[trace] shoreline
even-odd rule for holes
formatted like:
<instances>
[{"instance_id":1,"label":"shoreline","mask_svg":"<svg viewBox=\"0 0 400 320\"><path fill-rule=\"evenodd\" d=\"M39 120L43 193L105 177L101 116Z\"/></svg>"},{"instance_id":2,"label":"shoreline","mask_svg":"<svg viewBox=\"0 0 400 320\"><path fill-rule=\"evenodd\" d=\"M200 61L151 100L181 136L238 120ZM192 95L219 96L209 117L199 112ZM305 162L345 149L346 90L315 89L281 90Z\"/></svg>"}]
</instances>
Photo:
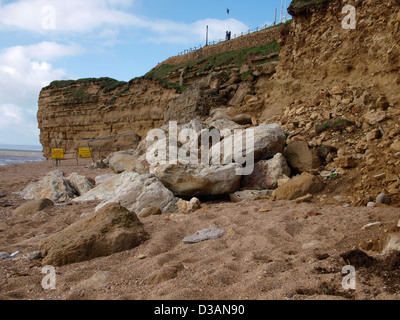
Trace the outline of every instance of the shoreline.
<instances>
[{"instance_id":1,"label":"shoreline","mask_svg":"<svg viewBox=\"0 0 400 320\"><path fill-rule=\"evenodd\" d=\"M0 156L7 156L26 157L33 157L44 158L43 153L40 151L33 151L15 150L0 150Z\"/></svg>"}]
</instances>

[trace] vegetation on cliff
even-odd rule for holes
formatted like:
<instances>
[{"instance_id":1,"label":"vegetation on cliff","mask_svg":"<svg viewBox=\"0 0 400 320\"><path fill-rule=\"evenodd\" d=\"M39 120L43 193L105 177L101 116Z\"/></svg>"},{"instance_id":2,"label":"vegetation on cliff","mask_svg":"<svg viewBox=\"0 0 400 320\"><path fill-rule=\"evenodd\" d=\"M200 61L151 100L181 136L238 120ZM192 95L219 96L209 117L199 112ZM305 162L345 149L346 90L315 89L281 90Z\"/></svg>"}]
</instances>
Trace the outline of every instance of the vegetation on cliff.
<instances>
[{"instance_id":1,"label":"vegetation on cliff","mask_svg":"<svg viewBox=\"0 0 400 320\"><path fill-rule=\"evenodd\" d=\"M185 69L187 72L186 77L191 77L195 74L193 73L210 71L222 66L231 65L240 68L249 56L263 56L274 53L279 53L280 47L276 40L261 46L219 53L206 57L192 60L176 65L163 64L153 69L144 76L147 78L162 81L165 87L179 88L182 93L188 86L181 86L175 82L170 82L166 79L167 75ZM265 60L260 63L266 63L277 59Z\"/></svg>"},{"instance_id":2,"label":"vegetation on cliff","mask_svg":"<svg viewBox=\"0 0 400 320\"><path fill-rule=\"evenodd\" d=\"M330 2L337 1L335 0L293 0L288 8L288 12L290 15L295 16L303 14L308 12L310 8L319 5L325 4Z\"/></svg>"}]
</instances>

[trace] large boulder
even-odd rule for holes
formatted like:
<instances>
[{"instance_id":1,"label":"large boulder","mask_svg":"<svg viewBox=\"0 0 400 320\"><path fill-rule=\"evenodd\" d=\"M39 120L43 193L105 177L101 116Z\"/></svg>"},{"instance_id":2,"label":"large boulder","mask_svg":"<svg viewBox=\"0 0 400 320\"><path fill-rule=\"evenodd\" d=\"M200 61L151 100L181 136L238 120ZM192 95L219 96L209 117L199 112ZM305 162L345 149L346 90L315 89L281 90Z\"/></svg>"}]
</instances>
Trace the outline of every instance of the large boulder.
<instances>
[{"instance_id":1,"label":"large boulder","mask_svg":"<svg viewBox=\"0 0 400 320\"><path fill-rule=\"evenodd\" d=\"M276 200L295 200L301 197L305 196L309 194L314 194L320 191L324 188L324 185L319 178L308 173L305 172L300 175L296 176L289 180L279 187L273 192L272 197Z\"/></svg>"},{"instance_id":2,"label":"large boulder","mask_svg":"<svg viewBox=\"0 0 400 320\"><path fill-rule=\"evenodd\" d=\"M276 189L278 186L278 181L285 178L290 177L291 171L287 163L285 157L281 153L277 153L272 159L268 160L262 160L256 163L252 174L243 177L242 184L242 189L253 190L267 190Z\"/></svg>"},{"instance_id":3,"label":"large boulder","mask_svg":"<svg viewBox=\"0 0 400 320\"><path fill-rule=\"evenodd\" d=\"M148 235L144 229L142 224L134 213L115 203L110 203L95 214L76 222L60 232L52 236L41 245L41 251L44 256L43 265L62 266L68 264L85 261L123 251L131 249L139 245L144 241L148 239Z\"/></svg>"},{"instance_id":4,"label":"large boulder","mask_svg":"<svg viewBox=\"0 0 400 320\"><path fill-rule=\"evenodd\" d=\"M49 173L39 181L35 183L29 185L20 193L25 200L49 199L55 202L67 202L74 198L75 194L75 190L71 186L69 180L65 177L62 171L57 170Z\"/></svg>"},{"instance_id":5,"label":"large boulder","mask_svg":"<svg viewBox=\"0 0 400 320\"><path fill-rule=\"evenodd\" d=\"M289 143L287 147L284 151L285 157L291 168L293 168L295 172L301 173L303 172L307 172L318 167L321 163L321 162L317 154L312 152L309 148L307 142L303 141L295 141L290 143Z\"/></svg>"},{"instance_id":6,"label":"large boulder","mask_svg":"<svg viewBox=\"0 0 400 320\"><path fill-rule=\"evenodd\" d=\"M164 187L157 177L152 174L147 174L141 175L137 173L126 171L119 175L114 176L108 179L84 195L75 199L76 202L80 201L103 200L101 204L96 207L96 211L109 203L115 202L120 204L129 210L139 214L141 210L150 205L160 208L162 212L174 211L176 208L176 204L179 199L175 198L172 192Z\"/></svg>"},{"instance_id":7,"label":"large boulder","mask_svg":"<svg viewBox=\"0 0 400 320\"><path fill-rule=\"evenodd\" d=\"M267 160L274 157L278 153L283 153L286 142L286 137L282 128L279 124L268 124L246 129L229 137L228 143L225 139L213 146L210 151L211 160L220 157L221 163L230 163L232 158L235 160L235 155L238 154L243 157L252 154L255 162L262 160ZM248 139L253 143L248 144L246 143ZM250 138L255 137L252 142Z\"/></svg>"},{"instance_id":8,"label":"large boulder","mask_svg":"<svg viewBox=\"0 0 400 320\"><path fill-rule=\"evenodd\" d=\"M178 196L187 197L224 195L232 193L236 191L240 188L241 177L238 173L242 167L238 164L218 165L206 165L202 164L198 165L183 164L179 163L177 164L156 164L151 166L150 171L157 176L164 185Z\"/></svg>"}]
</instances>

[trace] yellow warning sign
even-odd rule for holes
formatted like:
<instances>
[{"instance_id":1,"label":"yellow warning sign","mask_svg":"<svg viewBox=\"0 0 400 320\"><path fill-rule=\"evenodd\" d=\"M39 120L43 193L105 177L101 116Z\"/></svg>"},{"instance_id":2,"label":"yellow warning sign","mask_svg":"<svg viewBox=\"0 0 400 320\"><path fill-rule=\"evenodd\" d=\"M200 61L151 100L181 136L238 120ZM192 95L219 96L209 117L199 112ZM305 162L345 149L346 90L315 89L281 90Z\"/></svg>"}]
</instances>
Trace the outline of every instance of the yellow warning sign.
<instances>
[{"instance_id":1,"label":"yellow warning sign","mask_svg":"<svg viewBox=\"0 0 400 320\"><path fill-rule=\"evenodd\" d=\"M92 148L88 148L89 147L85 148L79 148L79 157L82 158L91 158L92 156Z\"/></svg>"},{"instance_id":2,"label":"yellow warning sign","mask_svg":"<svg viewBox=\"0 0 400 320\"><path fill-rule=\"evenodd\" d=\"M64 149L53 149L51 150L52 154L52 158L55 159L64 159Z\"/></svg>"}]
</instances>

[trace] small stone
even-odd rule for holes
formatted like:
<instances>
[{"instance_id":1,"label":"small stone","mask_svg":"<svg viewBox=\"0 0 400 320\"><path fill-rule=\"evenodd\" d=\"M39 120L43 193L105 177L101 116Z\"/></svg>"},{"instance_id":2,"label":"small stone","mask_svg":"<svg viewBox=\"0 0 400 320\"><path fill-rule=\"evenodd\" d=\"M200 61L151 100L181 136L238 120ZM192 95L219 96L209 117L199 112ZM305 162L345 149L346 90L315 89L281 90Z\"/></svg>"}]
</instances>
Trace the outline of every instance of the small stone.
<instances>
[{"instance_id":1,"label":"small stone","mask_svg":"<svg viewBox=\"0 0 400 320\"><path fill-rule=\"evenodd\" d=\"M339 196L341 195L337 196L334 196L333 198L336 202L340 202L339 203L343 201L343 196Z\"/></svg>"},{"instance_id":2,"label":"small stone","mask_svg":"<svg viewBox=\"0 0 400 320\"><path fill-rule=\"evenodd\" d=\"M343 205L344 208L348 208L352 206L351 205L347 203Z\"/></svg>"},{"instance_id":3,"label":"small stone","mask_svg":"<svg viewBox=\"0 0 400 320\"><path fill-rule=\"evenodd\" d=\"M32 261L33 260L37 260L42 258L42 254L41 251L36 251L31 253L30 253L26 255L26 257L27 259Z\"/></svg>"},{"instance_id":4,"label":"small stone","mask_svg":"<svg viewBox=\"0 0 400 320\"><path fill-rule=\"evenodd\" d=\"M177 205L180 213L186 213L186 214L194 212L199 209L201 208L201 203L199 199L194 197L189 201L182 200L182 199L178 201Z\"/></svg>"},{"instance_id":5,"label":"small stone","mask_svg":"<svg viewBox=\"0 0 400 320\"><path fill-rule=\"evenodd\" d=\"M142 254L140 254L136 257L141 260L142 260L148 257L146 256L148 255Z\"/></svg>"},{"instance_id":6,"label":"small stone","mask_svg":"<svg viewBox=\"0 0 400 320\"><path fill-rule=\"evenodd\" d=\"M374 207L377 205L373 202L369 202L367 205L367 207Z\"/></svg>"},{"instance_id":7,"label":"small stone","mask_svg":"<svg viewBox=\"0 0 400 320\"><path fill-rule=\"evenodd\" d=\"M259 200L268 199L272 196L273 190L245 190L243 191L238 191L232 194L230 194L230 198L231 202L235 203L247 201L255 201Z\"/></svg>"},{"instance_id":8,"label":"small stone","mask_svg":"<svg viewBox=\"0 0 400 320\"><path fill-rule=\"evenodd\" d=\"M398 233L389 233L385 238L383 242L383 246L382 253L385 254L389 253L392 251L399 251L400 249L400 234Z\"/></svg>"},{"instance_id":9,"label":"small stone","mask_svg":"<svg viewBox=\"0 0 400 320\"><path fill-rule=\"evenodd\" d=\"M20 252L21 251L17 251L15 252L11 254L10 253L10 258L13 258L17 256Z\"/></svg>"},{"instance_id":10,"label":"small stone","mask_svg":"<svg viewBox=\"0 0 400 320\"><path fill-rule=\"evenodd\" d=\"M158 207L148 206L144 208L143 208L138 215L138 217L143 218L148 217L154 215L161 215L162 213L160 208Z\"/></svg>"},{"instance_id":11,"label":"small stone","mask_svg":"<svg viewBox=\"0 0 400 320\"><path fill-rule=\"evenodd\" d=\"M183 242L187 244L192 244L208 240L216 239L224 236L227 233L223 230L222 230L215 228L207 228L209 229L204 229L196 232L194 235L187 237L183 239Z\"/></svg>"},{"instance_id":12,"label":"small stone","mask_svg":"<svg viewBox=\"0 0 400 320\"><path fill-rule=\"evenodd\" d=\"M2 198L6 197L6 193L4 193L0 192L0 198Z\"/></svg>"},{"instance_id":13,"label":"small stone","mask_svg":"<svg viewBox=\"0 0 400 320\"><path fill-rule=\"evenodd\" d=\"M380 226L381 224L381 222L372 222L374 223L370 223L365 225L360 229L362 230L366 230L374 226Z\"/></svg>"},{"instance_id":14,"label":"small stone","mask_svg":"<svg viewBox=\"0 0 400 320\"><path fill-rule=\"evenodd\" d=\"M378 139L379 139L379 138L381 134L379 129L376 129L366 134L366 140L368 141L372 141Z\"/></svg>"},{"instance_id":15,"label":"small stone","mask_svg":"<svg viewBox=\"0 0 400 320\"><path fill-rule=\"evenodd\" d=\"M10 255L6 252L0 252L0 259L6 259L10 257Z\"/></svg>"},{"instance_id":16,"label":"small stone","mask_svg":"<svg viewBox=\"0 0 400 320\"><path fill-rule=\"evenodd\" d=\"M390 205L391 201L389 197L389 196L385 195L387 194L382 193L378 195L376 199L376 203L387 204L385 205Z\"/></svg>"},{"instance_id":17,"label":"small stone","mask_svg":"<svg viewBox=\"0 0 400 320\"><path fill-rule=\"evenodd\" d=\"M337 158L335 161L334 161L337 166L343 168L355 168L357 165L357 161L351 156L345 156Z\"/></svg>"}]
</instances>

